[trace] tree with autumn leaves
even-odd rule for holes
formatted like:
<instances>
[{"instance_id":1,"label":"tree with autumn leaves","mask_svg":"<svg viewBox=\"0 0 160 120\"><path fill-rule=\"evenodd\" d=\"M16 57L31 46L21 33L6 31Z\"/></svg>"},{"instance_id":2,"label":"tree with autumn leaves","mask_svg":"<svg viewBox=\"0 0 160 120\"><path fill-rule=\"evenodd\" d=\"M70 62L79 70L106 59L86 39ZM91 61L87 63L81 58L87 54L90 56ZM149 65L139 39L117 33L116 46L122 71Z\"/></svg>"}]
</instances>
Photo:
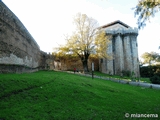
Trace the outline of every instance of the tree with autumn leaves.
<instances>
[{"instance_id":1,"label":"tree with autumn leaves","mask_svg":"<svg viewBox=\"0 0 160 120\"><path fill-rule=\"evenodd\" d=\"M57 53L60 54L64 55L69 54L73 56L78 56L81 61L83 66L84 72L88 72L88 60L89 56L93 54L98 56L99 57L108 58L111 56L108 56L106 51L109 43L109 36L106 36L106 32L101 29L98 29L98 22L94 19L90 17L89 17L85 14L78 13L74 18L74 24L76 29L75 30L71 36L67 37L66 38L66 44L63 46L59 46L57 49Z\"/></svg>"},{"instance_id":2,"label":"tree with autumn leaves","mask_svg":"<svg viewBox=\"0 0 160 120\"><path fill-rule=\"evenodd\" d=\"M144 64L148 64L150 67L152 65L160 62L160 55L159 54L155 52L152 52L148 53L150 52L146 52L144 53L143 53L141 57L143 60L142 64L143 63Z\"/></svg>"}]
</instances>

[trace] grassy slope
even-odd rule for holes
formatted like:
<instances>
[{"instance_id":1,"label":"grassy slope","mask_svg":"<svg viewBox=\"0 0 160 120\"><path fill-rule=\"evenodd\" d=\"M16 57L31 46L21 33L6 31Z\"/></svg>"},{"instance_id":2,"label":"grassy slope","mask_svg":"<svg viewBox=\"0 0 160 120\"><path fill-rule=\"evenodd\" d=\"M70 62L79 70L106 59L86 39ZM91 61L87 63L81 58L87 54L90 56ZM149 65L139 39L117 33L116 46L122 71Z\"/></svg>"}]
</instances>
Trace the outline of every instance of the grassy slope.
<instances>
[{"instance_id":1,"label":"grassy slope","mask_svg":"<svg viewBox=\"0 0 160 120\"><path fill-rule=\"evenodd\" d=\"M158 90L148 89L143 88L134 86L126 85L98 79L92 79L87 77L70 74L61 72L45 71L38 72L27 74L0 74L0 119L11 120L34 120L41 119L39 120L68 119L102 119L106 120L113 119L124 119L124 113L151 113L155 113L160 115L160 95Z\"/></svg>"}]
</instances>

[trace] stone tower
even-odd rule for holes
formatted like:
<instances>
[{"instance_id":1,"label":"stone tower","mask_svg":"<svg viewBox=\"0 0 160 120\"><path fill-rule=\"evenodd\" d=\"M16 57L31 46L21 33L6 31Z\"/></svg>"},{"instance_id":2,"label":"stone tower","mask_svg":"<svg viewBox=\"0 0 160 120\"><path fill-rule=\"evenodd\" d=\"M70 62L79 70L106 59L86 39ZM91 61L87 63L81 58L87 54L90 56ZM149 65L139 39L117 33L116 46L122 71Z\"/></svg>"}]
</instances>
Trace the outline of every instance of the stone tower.
<instances>
[{"instance_id":1,"label":"stone tower","mask_svg":"<svg viewBox=\"0 0 160 120\"><path fill-rule=\"evenodd\" d=\"M122 71L130 71L131 73L134 72L136 77L139 77L139 69L138 50L138 46L137 42L138 30L139 29L135 28L134 29L122 22L118 20L108 24L100 27L100 29L102 29L106 31L106 34L111 36L107 51L108 55L112 56L112 59L108 59L104 58L100 59L100 71L104 73L115 75L122 75Z\"/></svg>"}]
</instances>

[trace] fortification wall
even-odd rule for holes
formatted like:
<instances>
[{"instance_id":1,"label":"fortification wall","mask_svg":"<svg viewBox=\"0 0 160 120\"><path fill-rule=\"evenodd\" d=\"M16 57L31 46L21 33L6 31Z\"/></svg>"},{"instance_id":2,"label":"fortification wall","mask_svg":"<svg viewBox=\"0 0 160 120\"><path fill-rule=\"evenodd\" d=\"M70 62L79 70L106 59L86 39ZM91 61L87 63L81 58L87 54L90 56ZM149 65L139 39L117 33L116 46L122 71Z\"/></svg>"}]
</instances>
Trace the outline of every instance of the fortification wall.
<instances>
[{"instance_id":1,"label":"fortification wall","mask_svg":"<svg viewBox=\"0 0 160 120\"><path fill-rule=\"evenodd\" d=\"M105 59L101 60L100 65L100 71L104 73L110 74L123 75L121 74L125 71L130 71L132 74L134 71L135 76L138 77L139 77L139 67L138 54L137 39L138 33L138 29L136 28L118 28L114 29L107 29L105 30L107 35L112 35L111 43L110 43L108 48L107 53L113 56L113 58L114 59L110 60Z\"/></svg>"},{"instance_id":2,"label":"fortification wall","mask_svg":"<svg viewBox=\"0 0 160 120\"><path fill-rule=\"evenodd\" d=\"M34 69L32 68L37 68L39 67L41 63L40 59L42 54L38 45L36 42L25 27L12 11L1 1L0 2L0 65L13 65L13 66L17 65L22 66L26 66L28 70L28 68ZM4 67L0 67L0 71L4 71Z\"/></svg>"},{"instance_id":3,"label":"fortification wall","mask_svg":"<svg viewBox=\"0 0 160 120\"><path fill-rule=\"evenodd\" d=\"M50 62L51 63L52 63L54 68L52 69L58 70L62 70L66 71L69 70L73 71L75 67L77 71L81 72L85 69L83 69L83 65L79 57L72 57L68 58L62 57L64 58L55 58L54 61ZM99 71L99 59L95 57L89 57L88 62L88 68L90 72L91 70L91 64L93 61L94 65L94 69L95 71ZM47 64L50 66L52 65Z\"/></svg>"}]
</instances>

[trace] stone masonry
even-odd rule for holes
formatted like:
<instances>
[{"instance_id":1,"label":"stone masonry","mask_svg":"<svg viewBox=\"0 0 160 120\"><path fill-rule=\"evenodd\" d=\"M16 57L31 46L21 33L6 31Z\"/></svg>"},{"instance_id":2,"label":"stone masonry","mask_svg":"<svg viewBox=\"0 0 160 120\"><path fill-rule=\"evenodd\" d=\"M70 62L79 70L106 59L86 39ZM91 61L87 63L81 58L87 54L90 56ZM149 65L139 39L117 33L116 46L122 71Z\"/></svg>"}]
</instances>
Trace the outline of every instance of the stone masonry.
<instances>
[{"instance_id":1,"label":"stone masonry","mask_svg":"<svg viewBox=\"0 0 160 120\"><path fill-rule=\"evenodd\" d=\"M22 66L23 66L27 68L27 69L31 68L32 69L38 69L39 67L44 68L45 68L45 64L44 62L46 61L44 56L44 52L40 51L40 48L34 39L30 34L23 24L21 22L11 10L1 1L0 2L0 72L2 72L5 70L5 65L14 67L19 66L21 66L20 68L22 69ZM7 70L9 68L7 67L6 67Z\"/></svg>"},{"instance_id":2,"label":"stone masonry","mask_svg":"<svg viewBox=\"0 0 160 120\"><path fill-rule=\"evenodd\" d=\"M107 50L108 55L112 56L112 59L108 59L102 58L100 61L100 71L104 73L116 75L122 75L122 71L130 71L131 73L134 72L136 77L140 76L139 75L139 68L138 51L137 40L138 30L139 29L135 28L134 29L122 22L118 20L106 25L100 27L100 29L102 29L106 31L106 34L112 36L110 39L110 43Z\"/></svg>"}]
</instances>

